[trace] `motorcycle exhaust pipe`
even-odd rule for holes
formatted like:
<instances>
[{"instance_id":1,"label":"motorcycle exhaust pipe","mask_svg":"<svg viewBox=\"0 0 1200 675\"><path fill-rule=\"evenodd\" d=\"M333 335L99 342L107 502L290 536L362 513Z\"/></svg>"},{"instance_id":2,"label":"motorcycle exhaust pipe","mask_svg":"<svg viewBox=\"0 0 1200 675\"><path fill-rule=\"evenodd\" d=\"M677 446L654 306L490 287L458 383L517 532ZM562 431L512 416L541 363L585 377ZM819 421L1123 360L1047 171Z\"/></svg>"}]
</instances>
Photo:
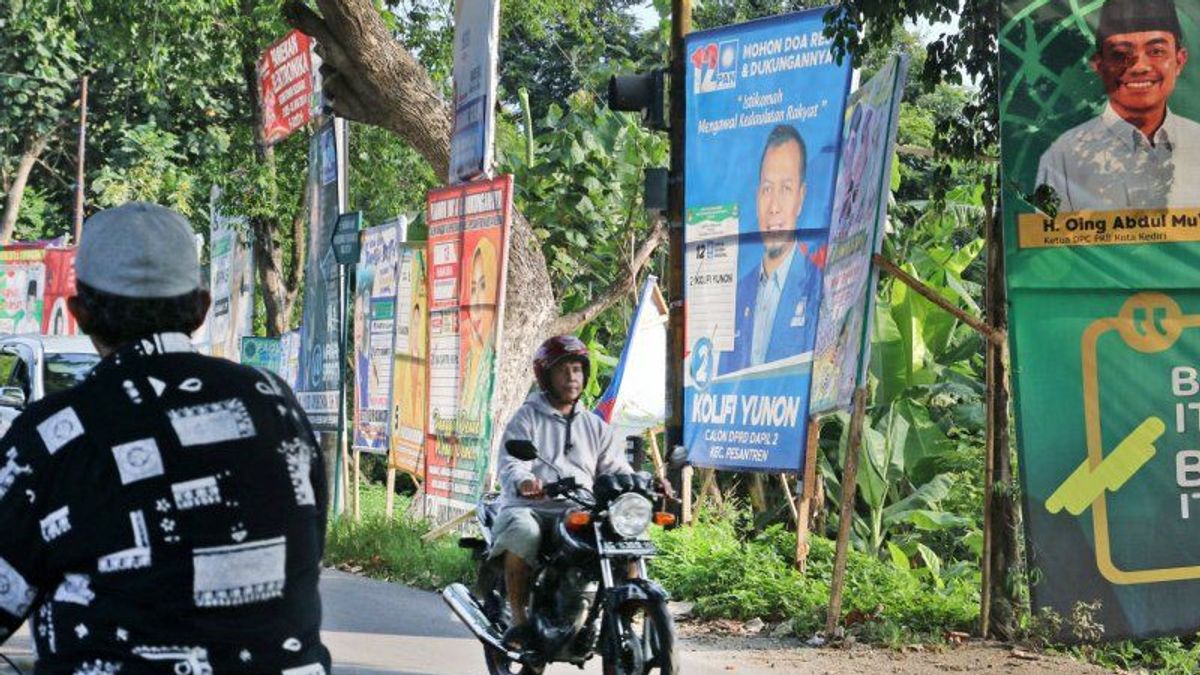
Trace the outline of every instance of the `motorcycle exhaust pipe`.
<instances>
[{"instance_id":1,"label":"motorcycle exhaust pipe","mask_svg":"<svg viewBox=\"0 0 1200 675\"><path fill-rule=\"evenodd\" d=\"M441 594L443 599L455 613L480 641L505 654L510 660L522 662L522 655L505 647L503 643L503 637L497 629L488 619L477 601L466 586L460 583L454 583L444 588Z\"/></svg>"}]
</instances>

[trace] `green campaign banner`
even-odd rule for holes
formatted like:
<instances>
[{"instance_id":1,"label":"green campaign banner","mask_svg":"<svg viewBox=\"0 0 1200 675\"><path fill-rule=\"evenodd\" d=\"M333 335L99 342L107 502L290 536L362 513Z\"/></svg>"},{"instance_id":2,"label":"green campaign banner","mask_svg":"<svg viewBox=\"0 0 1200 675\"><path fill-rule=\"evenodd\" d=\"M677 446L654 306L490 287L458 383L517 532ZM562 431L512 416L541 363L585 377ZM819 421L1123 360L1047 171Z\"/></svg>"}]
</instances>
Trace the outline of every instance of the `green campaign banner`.
<instances>
[{"instance_id":1,"label":"green campaign banner","mask_svg":"<svg viewBox=\"0 0 1200 675\"><path fill-rule=\"evenodd\" d=\"M999 35L1003 194L1012 366L1033 609L1049 608L1064 618L1062 638L1072 639L1069 619L1080 602L1094 605L1106 639L1196 633L1200 622L1200 440L1200 122L1200 64L1189 64L1186 45L1200 45L1200 0L1003 0Z\"/></svg>"}]
</instances>

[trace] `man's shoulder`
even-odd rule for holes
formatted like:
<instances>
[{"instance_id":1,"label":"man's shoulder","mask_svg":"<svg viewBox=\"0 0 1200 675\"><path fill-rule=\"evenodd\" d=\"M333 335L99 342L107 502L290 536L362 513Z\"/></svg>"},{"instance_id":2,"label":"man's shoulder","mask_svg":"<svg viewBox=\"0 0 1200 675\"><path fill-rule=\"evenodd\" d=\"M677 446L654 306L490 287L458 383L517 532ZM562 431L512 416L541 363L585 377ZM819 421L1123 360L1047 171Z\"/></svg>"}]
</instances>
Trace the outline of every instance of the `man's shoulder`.
<instances>
[{"instance_id":1,"label":"man's shoulder","mask_svg":"<svg viewBox=\"0 0 1200 675\"><path fill-rule=\"evenodd\" d=\"M1175 131L1183 134L1183 139L1194 141L1198 140L1195 135L1200 133L1200 123L1194 120L1177 114L1172 111L1171 118L1171 123Z\"/></svg>"},{"instance_id":2,"label":"man's shoulder","mask_svg":"<svg viewBox=\"0 0 1200 675\"><path fill-rule=\"evenodd\" d=\"M1110 136L1107 130L1107 123L1102 115L1098 115L1063 132L1052 142L1043 155L1043 158L1057 154L1072 152L1082 144L1104 141L1108 141Z\"/></svg>"}]
</instances>

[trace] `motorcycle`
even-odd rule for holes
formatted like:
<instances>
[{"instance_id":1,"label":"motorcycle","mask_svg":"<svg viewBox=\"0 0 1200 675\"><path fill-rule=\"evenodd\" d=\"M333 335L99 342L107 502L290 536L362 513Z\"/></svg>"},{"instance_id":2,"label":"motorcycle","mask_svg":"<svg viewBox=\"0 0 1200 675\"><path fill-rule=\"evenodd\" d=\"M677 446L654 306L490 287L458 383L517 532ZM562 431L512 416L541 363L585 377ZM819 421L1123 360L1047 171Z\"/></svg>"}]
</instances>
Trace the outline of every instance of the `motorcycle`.
<instances>
[{"instance_id":1,"label":"motorcycle","mask_svg":"<svg viewBox=\"0 0 1200 675\"><path fill-rule=\"evenodd\" d=\"M655 491L649 474L600 476L590 491L560 473L558 480L544 486L546 497L569 500L577 507L566 511L542 543L538 571L531 584L529 615L534 639L516 651L505 646L503 636L510 623L505 583L503 555L491 559L492 529L499 509L494 496L486 497L477 504L476 514L483 538L462 538L459 545L472 550L480 565L475 594L462 584L455 583L442 590L443 599L483 644L489 675L540 675L549 662L567 662L580 667L599 652L605 675L677 675L679 668L674 624L667 607L668 592L647 577L646 560L657 553L647 534L650 524L669 525L675 520L671 514L654 512ZM524 461L539 460L548 465L531 442L509 440L504 447L509 454Z\"/></svg>"}]
</instances>

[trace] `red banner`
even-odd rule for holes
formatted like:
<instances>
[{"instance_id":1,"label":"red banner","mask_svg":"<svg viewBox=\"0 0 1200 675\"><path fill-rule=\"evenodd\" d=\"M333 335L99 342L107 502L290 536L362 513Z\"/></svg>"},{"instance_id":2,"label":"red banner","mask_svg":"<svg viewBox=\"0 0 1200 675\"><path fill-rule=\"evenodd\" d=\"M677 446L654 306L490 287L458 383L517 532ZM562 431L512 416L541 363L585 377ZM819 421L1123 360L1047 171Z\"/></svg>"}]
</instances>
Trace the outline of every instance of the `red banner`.
<instances>
[{"instance_id":1,"label":"red banner","mask_svg":"<svg viewBox=\"0 0 1200 675\"><path fill-rule=\"evenodd\" d=\"M267 144L276 143L307 124L311 118L311 100L314 89L313 66L310 37L294 29L284 37L267 48L259 59L257 67L264 139Z\"/></svg>"}]
</instances>

